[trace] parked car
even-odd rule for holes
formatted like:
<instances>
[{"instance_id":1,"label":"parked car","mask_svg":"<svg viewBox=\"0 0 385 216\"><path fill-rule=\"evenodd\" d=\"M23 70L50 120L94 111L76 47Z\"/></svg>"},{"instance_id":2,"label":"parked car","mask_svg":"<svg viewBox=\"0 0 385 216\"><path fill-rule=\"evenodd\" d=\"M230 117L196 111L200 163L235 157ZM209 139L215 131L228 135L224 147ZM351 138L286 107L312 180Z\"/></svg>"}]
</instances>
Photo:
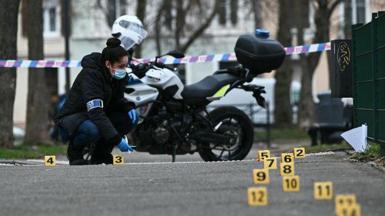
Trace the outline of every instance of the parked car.
<instances>
[{"instance_id":1,"label":"parked car","mask_svg":"<svg viewBox=\"0 0 385 216\"><path fill-rule=\"evenodd\" d=\"M213 107L231 105L233 105L249 114L254 124L267 124L267 110L258 106L257 106L255 98L252 95L252 93L243 91L241 90L235 89L230 91L226 96L217 101L212 102L209 106ZM261 86L265 87L266 93L262 95L269 104L270 118L270 123L274 123L274 118L273 114L275 105L274 104L274 89L276 81L274 78L256 78L250 83L252 84ZM295 122L297 110L295 104L298 104L299 99L301 84L297 81L293 81L291 84L291 90L290 94L291 98L291 104L293 104L293 118Z\"/></svg>"}]
</instances>

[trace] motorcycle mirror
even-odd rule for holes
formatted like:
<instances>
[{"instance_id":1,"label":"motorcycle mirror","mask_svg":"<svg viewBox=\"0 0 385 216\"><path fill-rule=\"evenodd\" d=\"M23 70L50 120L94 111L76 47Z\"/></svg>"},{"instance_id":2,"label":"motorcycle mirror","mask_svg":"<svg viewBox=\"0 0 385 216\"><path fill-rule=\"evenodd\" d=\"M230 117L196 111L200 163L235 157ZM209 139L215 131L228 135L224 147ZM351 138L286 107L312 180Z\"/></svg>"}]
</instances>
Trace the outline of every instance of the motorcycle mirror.
<instances>
[{"instance_id":1,"label":"motorcycle mirror","mask_svg":"<svg viewBox=\"0 0 385 216\"><path fill-rule=\"evenodd\" d=\"M172 50L174 51L170 51L165 55L173 56L171 57L178 58L183 58L185 57L184 53L180 52L176 50Z\"/></svg>"}]
</instances>

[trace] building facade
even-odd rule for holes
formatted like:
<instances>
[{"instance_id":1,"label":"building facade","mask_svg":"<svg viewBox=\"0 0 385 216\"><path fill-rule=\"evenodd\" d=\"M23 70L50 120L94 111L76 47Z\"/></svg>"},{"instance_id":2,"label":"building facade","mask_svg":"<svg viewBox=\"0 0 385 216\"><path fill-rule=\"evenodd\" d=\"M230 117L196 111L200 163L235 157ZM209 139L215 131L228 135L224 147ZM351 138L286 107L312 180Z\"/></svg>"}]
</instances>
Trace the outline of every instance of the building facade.
<instances>
[{"instance_id":1,"label":"building facade","mask_svg":"<svg viewBox=\"0 0 385 216\"><path fill-rule=\"evenodd\" d=\"M70 56L71 60L80 60L83 56L96 51L100 52L105 47L105 43L111 32L111 20L123 14L130 14L135 15L136 7L136 1L109 0L77 0L72 2L70 17L71 21ZM233 21L231 4L224 4L221 8L227 10L227 15L217 16L202 36L196 40L187 51L186 55L194 55L228 53L232 53L236 41L239 35L254 32L256 23L249 0L238 0L237 21ZM64 59L64 39L62 35L61 16L62 7L60 0L44 0L44 50L46 59ZM23 126L26 118L28 75L28 69L18 68L14 120L16 125ZM142 57L153 57L157 55L156 48L154 24L156 17L156 13L160 4L158 0L148 0L148 5L146 11L145 25L149 33L149 37L143 42L142 51ZM372 11L385 10L385 3L381 0L351 0L352 10L352 24L370 21ZM211 62L207 63L187 64L182 67L185 71L184 75L186 84L190 84L198 81L204 77L211 74L218 69L232 64L230 63ZM262 0L260 17L262 21L258 24L272 32L270 37L274 38L277 30L278 11L277 7L273 7L276 1ZM329 90L329 84L327 58L324 52L318 67L316 71L313 84L314 94ZM342 4L335 10L331 20L331 39L344 38L343 30L344 26L344 5ZM57 94L65 94L65 68L60 68L47 71L55 74L57 82ZM18 39L18 54L20 59L28 59L27 40L19 30ZM161 42L162 52L175 49L171 34L161 35ZM314 28L314 23L311 18L315 11L309 4L309 27L306 31L305 39L311 39ZM299 65L295 65L295 72L292 80L300 81L301 73ZM71 68L71 83L76 77L80 68ZM199 17L192 16L187 18L193 22L200 22ZM19 18L19 29L22 29L22 14ZM294 36L293 45L299 45ZM266 77L273 77L273 73L263 75ZM290 33L295 35L295 29ZM291 56L294 60L299 57ZM172 15L176 14L171 10Z\"/></svg>"}]
</instances>

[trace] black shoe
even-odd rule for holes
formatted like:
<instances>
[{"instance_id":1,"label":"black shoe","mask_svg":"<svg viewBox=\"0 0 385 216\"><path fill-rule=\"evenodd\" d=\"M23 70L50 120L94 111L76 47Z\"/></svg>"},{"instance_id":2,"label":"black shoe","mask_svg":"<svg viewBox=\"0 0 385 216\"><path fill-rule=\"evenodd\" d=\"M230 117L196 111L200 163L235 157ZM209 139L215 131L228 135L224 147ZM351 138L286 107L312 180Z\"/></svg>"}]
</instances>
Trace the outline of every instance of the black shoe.
<instances>
[{"instance_id":1,"label":"black shoe","mask_svg":"<svg viewBox=\"0 0 385 216\"><path fill-rule=\"evenodd\" d=\"M85 165L89 164L88 161L84 160L83 155L83 148L80 148L74 147L72 143L70 141L70 143L67 150L67 156L70 165Z\"/></svg>"},{"instance_id":2,"label":"black shoe","mask_svg":"<svg viewBox=\"0 0 385 216\"><path fill-rule=\"evenodd\" d=\"M91 164L97 165L98 164L113 164L113 158L112 154L106 154L104 155L93 155L91 159Z\"/></svg>"},{"instance_id":3,"label":"black shoe","mask_svg":"<svg viewBox=\"0 0 385 216\"><path fill-rule=\"evenodd\" d=\"M74 165L89 165L88 161L87 161L83 159L78 159L80 160L74 160L69 162L69 163L71 166Z\"/></svg>"}]
</instances>

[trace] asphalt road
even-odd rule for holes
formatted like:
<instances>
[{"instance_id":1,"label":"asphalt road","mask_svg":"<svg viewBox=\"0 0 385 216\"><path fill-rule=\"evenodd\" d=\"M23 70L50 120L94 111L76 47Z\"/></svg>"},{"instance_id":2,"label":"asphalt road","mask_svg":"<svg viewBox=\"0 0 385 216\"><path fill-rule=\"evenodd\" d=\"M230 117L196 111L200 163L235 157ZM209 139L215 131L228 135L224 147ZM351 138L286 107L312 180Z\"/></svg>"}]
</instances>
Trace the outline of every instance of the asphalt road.
<instances>
[{"instance_id":1,"label":"asphalt road","mask_svg":"<svg viewBox=\"0 0 385 216\"><path fill-rule=\"evenodd\" d=\"M313 181L330 181L334 182L334 193L355 193L362 208L362 215L385 215L385 173L374 168L367 164L350 162L344 153L316 155L309 155L304 159L296 160L296 174L300 175L301 187L300 192L294 193L282 192L281 178L277 169L270 173L270 183L267 187L270 205L262 207L248 207L247 202L247 188L253 185L251 173L253 169L263 166L254 160L256 148L245 161L229 162L217 162L205 163L201 161L197 155L177 157L177 163L169 163L170 157L164 156L152 156L138 153L134 155L127 156L127 163L119 166L106 165L94 166L72 167L65 165L58 165L53 168L45 168L40 162L28 161L29 165L19 166L0 165L0 215L149 215L153 216L172 215L310 215L334 215L334 201L317 201L313 199Z\"/></svg>"}]
</instances>

